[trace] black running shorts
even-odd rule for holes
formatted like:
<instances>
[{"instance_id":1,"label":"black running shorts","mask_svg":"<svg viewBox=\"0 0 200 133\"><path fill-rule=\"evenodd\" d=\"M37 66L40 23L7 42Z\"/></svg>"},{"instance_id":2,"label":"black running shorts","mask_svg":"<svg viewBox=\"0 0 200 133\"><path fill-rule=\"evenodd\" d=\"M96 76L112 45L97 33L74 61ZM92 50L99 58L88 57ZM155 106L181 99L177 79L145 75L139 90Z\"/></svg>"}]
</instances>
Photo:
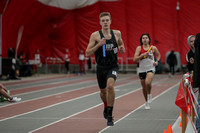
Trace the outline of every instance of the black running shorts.
<instances>
[{"instance_id":1,"label":"black running shorts","mask_svg":"<svg viewBox=\"0 0 200 133\"><path fill-rule=\"evenodd\" d=\"M151 69L150 71L139 73L139 77L141 80L146 79L146 77L147 73L151 72L154 73Z\"/></svg>"},{"instance_id":2,"label":"black running shorts","mask_svg":"<svg viewBox=\"0 0 200 133\"><path fill-rule=\"evenodd\" d=\"M97 66L97 74L96 72L98 84L100 89L102 89L106 88L108 78L113 78L116 82L118 71L118 66L113 66L115 67L107 68L103 68L105 69L99 68Z\"/></svg>"}]
</instances>

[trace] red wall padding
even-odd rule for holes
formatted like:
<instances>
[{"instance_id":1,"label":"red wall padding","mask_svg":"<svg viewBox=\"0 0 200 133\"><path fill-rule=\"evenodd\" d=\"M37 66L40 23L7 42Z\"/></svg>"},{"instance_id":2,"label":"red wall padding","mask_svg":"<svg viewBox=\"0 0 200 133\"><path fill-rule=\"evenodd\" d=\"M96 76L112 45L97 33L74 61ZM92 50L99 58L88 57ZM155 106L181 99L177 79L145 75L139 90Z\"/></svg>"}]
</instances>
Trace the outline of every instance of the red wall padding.
<instances>
[{"instance_id":1,"label":"red wall padding","mask_svg":"<svg viewBox=\"0 0 200 133\"><path fill-rule=\"evenodd\" d=\"M92 5L80 9L68 10L61 9L44 5L36 0L12 0L9 4L3 16L3 29L2 51L3 57L7 57L7 49L11 47L16 47L18 31L21 25L25 25L18 52L24 51L31 60L34 56L36 49L40 49L41 57L56 57L63 58L67 47L72 55L71 60L71 64L78 64L78 56L80 50L85 50L87 47L91 33L101 28L99 24L99 13L103 11L109 11L112 16L112 21L111 28L121 30L123 40L125 44L126 50L126 54L119 54L120 57L123 57L125 62L126 57L133 57L136 48L139 44L139 39L142 33L150 33L153 45L157 46L161 54L163 64L166 52L173 49L181 53L181 60L182 64L186 64L185 56L189 48L187 41L187 37L192 34L195 35L200 31L200 17L199 19L200 10L198 10L200 4L200 0L193 0L193 3L189 0L180 1L180 11L176 12L176 7L177 1L173 0L169 0L165 1L161 0L123 0L112 2L98 2ZM2 10L1 6L0 10Z\"/></svg>"}]
</instances>

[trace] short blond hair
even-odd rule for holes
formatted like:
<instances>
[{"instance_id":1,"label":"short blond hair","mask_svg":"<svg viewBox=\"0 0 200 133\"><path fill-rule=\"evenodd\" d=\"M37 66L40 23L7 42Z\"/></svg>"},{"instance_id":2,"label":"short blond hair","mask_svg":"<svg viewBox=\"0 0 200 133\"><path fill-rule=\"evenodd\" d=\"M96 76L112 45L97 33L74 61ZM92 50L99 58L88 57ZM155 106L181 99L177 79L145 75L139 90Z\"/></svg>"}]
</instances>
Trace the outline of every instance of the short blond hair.
<instances>
[{"instance_id":1,"label":"short blond hair","mask_svg":"<svg viewBox=\"0 0 200 133\"><path fill-rule=\"evenodd\" d=\"M102 12L101 14L100 12L99 18L100 20L100 18L105 16L109 16L111 20L111 16L109 12Z\"/></svg>"}]
</instances>

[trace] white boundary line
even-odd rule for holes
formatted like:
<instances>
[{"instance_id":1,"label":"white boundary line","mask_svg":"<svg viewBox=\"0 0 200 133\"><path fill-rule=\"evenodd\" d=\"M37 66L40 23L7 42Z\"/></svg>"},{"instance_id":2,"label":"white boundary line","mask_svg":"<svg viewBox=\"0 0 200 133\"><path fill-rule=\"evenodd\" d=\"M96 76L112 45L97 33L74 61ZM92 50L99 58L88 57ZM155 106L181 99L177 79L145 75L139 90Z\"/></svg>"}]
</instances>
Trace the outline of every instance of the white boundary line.
<instances>
[{"instance_id":1,"label":"white boundary line","mask_svg":"<svg viewBox=\"0 0 200 133\"><path fill-rule=\"evenodd\" d=\"M23 84L23 85L27 85L39 82L45 82L50 80L59 79L66 79L69 77L57 76L49 76L51 77L46 76L43 76L39 77L35 77L28 79L29 78L25 79L27 78L22 78L22 80L20 81L12 81L14 82L10 81L2 83L3 84L7 87L17 86ZM25 82L28 81L30 82ZM12 83L14 84L9 84ZM44 79L45 78L47 79Z\"/></svg>"},{"instance_id":2,"label":"white boundary line","mask_svg":"<svg viewBox=\"0 0 200 133\"><path fill-rule=\"evenodd\" d=\"M3 121L14 118L20 116L32 113L38 111L52 107L58 105L69 102L74 101L78 99L80 99L88 96L93 95L99 92L95 92L93 93L79 97L72 99L66 101L60 102L56 104L51 105L41 108L28 112L20 114L10 117L0 120L0 122Z\"/></svg>"},{"instance_id":3,"label":"white boundary line","mask_svg":"<svg viewBox=\"0 0 200 133\"><path fill-rule=\"evenodd\" d=\"M0 106L0 108L5 108L3 107L11 106L17 104L23 103L36 100L48 97L53 96L59 95L65 93L76 91L83 89L87 89L86 88L95 86L97 85L88 85L90 86L81 87L76 89L64 91L59 93L48 95L37 98L32 99L24 101L22 101L10 104L4 106ZM43 90L33 91L34 92L23 93L23 95L26 94L28 94L40 92L50 90L56 89L59 87L53 87L48 89ZM71 84L73 85L68 85L60 86L60 87L64 87L76 85L78 84ZM22 95L20 94L16 95L14 96L17 96Z\"/></svg>"},{"instance_id":4,"label":"white boundary line","mask_svg":"<svg viewBox=\"0 0 200 133\"><path fill-rule=\"evenodd\" d=\"M36 129L28 132L29 133L31 133L41 129L49 126L64 120L79 114L83 112L85 112L89 110L99 106L103 104L104 103L101 103L92 107L81 111L67 117L63 118L59 120L46 125ZM117 99L121 97L132 93L141 89L141 86L140 88L130 92L122 95L116 98ZM134 82L130 82L128 83L114 87L117 88L127 85L131 84ZM100 91L96 92L96 93L100 93L98 92Z\"/></svg>"},{"instance_id":5,"label":"white boundary line","mask_svg":"<svg viewBox=\"0 0 200 133\"><path fill-rule=\"evenodd\" d=\"M81 113L89 110L99 106L103 104L102 103L100 104L99 104L90 108L83 110L74 114L67 117L54 122L53 122L41 127L28 132L28 133L32 133L36 131L49 126L64 120L79 114ZM134 90L124 94L115 98L116 99L117 99L130 94L142 89L140 86L139 88L138 88ZM119 87L131 84L134 82L138 82L140 80L136 80L122 85L117 86L114 88L119 88ZM153 83L156 84L160 82L158 82ZM166 80L166 78L162 79L165 80ZM142 104L141 106L143 106Z\"/></svg>"},{"instance_id":6,"label":"white boundary line","mask_svg":"<svg viewBox=\"0 0 200 133\"><path fill-rule=\"evenodd\" d=\"M52 79L55 80L61 80L63 81L58 81L52 82L50 81L52 80L47 80L49 79L42 81L37 81L39 82L39 86L38 84L34 84L38 82L34 82L27 84L26 83L24 84L23 83L21 84L12 85L12 87L15 86L13 87L18 86L21 88L11 89L9 90L13 91L18 90L29 89L26 87L28 86L22 87L19 86L22 85L26 85L33 84L29 86L28 87L37 87L44 86L48 83L45 82L51 82L49 83L48 84L48 85L52 84L53 86L53 84L66 83L71 83L69 82L73 81L73 79L71 80L65 80L65 81L61 78L59 79ZM77 80L95 80L91 78L93 77L88 77L90 78L76 79ZM9 88L11 86L5 86ZM83 81L78 81L81 82L85 82ZM66 79L65 77L64 79Z\"/></svg>"},{"instance_id":7,"label":"white boundary line","mask_svg":"<svg viewBox=\"0 0 200 133\"><path fill-rule=\"evenodd\" d=\"M28 94L40 92L44 91L51 90L64 87L73 86L84 83L88 83L93 82L95 81L96 83L96 79L87 79L84 81L79 82L81 81L78 82L77 80L78 83L74 84L76 83L70 84L72 83L65 85L64 85L57 87L50 87L46 89L39 90L28 92L17 94L15 96L23 95ZM125 80L128 78L124 78L120 79L121 82L121 80ZM62 83L62 81L61 81L57 83ZM53 83L48 83L51 84L55 84ZM40 86L41 85L37 86L40 87ZM19 90L22 88L18 89ZM77 90L79 89L74 89ZM44 86L43 84L42 86ZM95 86L97 86L96 84ZM69 91L71 91L70 89ZM74 91L73 89L72 91Z\"/></svg>"},{"instance_id":8,"label":"white boundary line","mask_svg":"<svg viewBox=\"0 0 200 133\"><path fill-rule=\"evenodd\" d=\"M115 124L119 122L130 115L131 114L138 110L142 107L144 106L144 104L142 105L136 109L126 115L117 121L116 120ZM176 83L176 84L167 89L168 90L163 91L163 92L152 99L153 100L157 99L159 97L173 88L178 85L180 84L178 83ZM102 132L109 128L111 127L109 126L105 127L107 128L102 129L99 133L104 133Z\"/></svg>"},{"instance_id":9,"label":"white boundary line","mask_svg":"<svg viewBox=\"0 0 200 133\"><path fill-rule=\"evenodd\" d=\"M41 110L45 109L58 105L69 102L74 101L78 99L80 99L88 96L93 95L100 92L99 91L98 89L96 92L88 94L88 95L81 96L76 98L71 99L66 101L60 102L56 104L54 104L41 108L28 112L20 114L10 117L8 117L4 119L0 120L0 122L3 121L14 118L19 116L24 115L35 112ZM124 84L116 86L116 88L118 88L122 86L128 85L133 83L135 81ZM83 87L82 88L82 89L87 88L92 86L94 85L89 85L91 86ZM41 99L41 98L37 98L40 99ZM73 91L75 91L74 89ZM46 97L48 97L47 95ZM43 98L45 97L41 97ZM80 91L80 88L79 89Z\"/></svg>"},{"instance_id":10,"label":"white boundary line","mask_svg":"<svg viewBox=\"0 0 200 133\"><path fill-rule=\"evenodd\" d=\"M71 90L64 91L59 93L48 95L41 97L28 100L24 101L22 101L6 105L2 106L0 106L0 108L7 107L7 106L11 106L13 105L22 103L36 100L48 97L57 95L70 92L77 91L83 89L87 89L89 87L93 87L97 86L98 88L98 85L90 85L88 86L82 87ZM44 91L56 89L60 87L63 87L74 86L78 84L84 83L84 82L86 83L91 81L89 80L90 81L86 81L80 82L76 84L70 84L57 87L54 87L47 89L35 91L25 93L21 93L14 96L17 96L27 94L35 93ZM120 79L121 82L121 80L125 80L128 78L122 78L124 79Z\"/></svg>"},{"instance_id":11,"label":"white boundary line","mask_svg":"<svg viewBox=\"0 0 200 133\"><path fill-rule=\"evenodd\" d=\"M89 83L94 81L92 80L88 80L90 81L82 81L75 84L76 83L71 84L63 85L55 87L50 87L45 89L39 90L34 91L34 90L30 92L21 93L14 96L16 96L28 94L40 92L45 91L56 89L64 87L73 86L84 83ZM50 84L51 84L51 83L50 82ZM48 85L49 85L49 84L48 83ZM39 87L40 87L40 86L39 85ZM76 88L76 90L77 90L77 89ZM72 89L72 91L73 91L73 90Z\"/></svg>"},{"instance_id":12,"label":"white boundary line","mask_svg":"<svg viewBox=\"0 0 200 133\"><path fill-rule=\"evenodd\" d=\"M76 91L88 88L89 87L97 86L98 88L98 85L88 85L90 86L86 86L84 87L78 88L71 90L64 91L59 93L48 95L41 97L28 100L24 101L22 101L6 105L2 106L0 106L0 108L5 108L3 107L11 106L13 105L22 103L36 100L52 96L59 95L64 93ZM41 90L28 92L26 93L21 93L13 96L18 96L28 94L40 92L44 91L51 90L64 87L72 86L83 83L86 82L84 83L90 82L90 80L88 81L83 81L76 84L70 84L57 87L53 87L48 89ZM128 79L129 78L123 78L121 79L120 80L120 81Z\"/></svg>"}]
</instances>

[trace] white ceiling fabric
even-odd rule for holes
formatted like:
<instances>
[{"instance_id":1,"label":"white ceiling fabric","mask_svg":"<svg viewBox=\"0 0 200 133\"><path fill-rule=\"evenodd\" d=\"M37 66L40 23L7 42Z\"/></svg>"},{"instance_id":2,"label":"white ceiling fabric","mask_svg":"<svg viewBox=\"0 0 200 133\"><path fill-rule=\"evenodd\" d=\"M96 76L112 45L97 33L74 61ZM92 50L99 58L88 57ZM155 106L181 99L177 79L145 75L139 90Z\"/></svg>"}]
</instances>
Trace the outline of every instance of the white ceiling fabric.
<instances>
[{"instance_id":1,"label":"white ceiling fabric","mask_svg":"<svg viewBox=\"0 0 200 133\"><path fill-rule=\"evenodd\" d=\"M99 1L106 1L104 2L108 1L106 2L114 1L118 1L116 0L37 0L40 2L47 5L56 7L64 9L68 9L68 10L80 8L91 5Z\"/></svg>"}]
</instances>

